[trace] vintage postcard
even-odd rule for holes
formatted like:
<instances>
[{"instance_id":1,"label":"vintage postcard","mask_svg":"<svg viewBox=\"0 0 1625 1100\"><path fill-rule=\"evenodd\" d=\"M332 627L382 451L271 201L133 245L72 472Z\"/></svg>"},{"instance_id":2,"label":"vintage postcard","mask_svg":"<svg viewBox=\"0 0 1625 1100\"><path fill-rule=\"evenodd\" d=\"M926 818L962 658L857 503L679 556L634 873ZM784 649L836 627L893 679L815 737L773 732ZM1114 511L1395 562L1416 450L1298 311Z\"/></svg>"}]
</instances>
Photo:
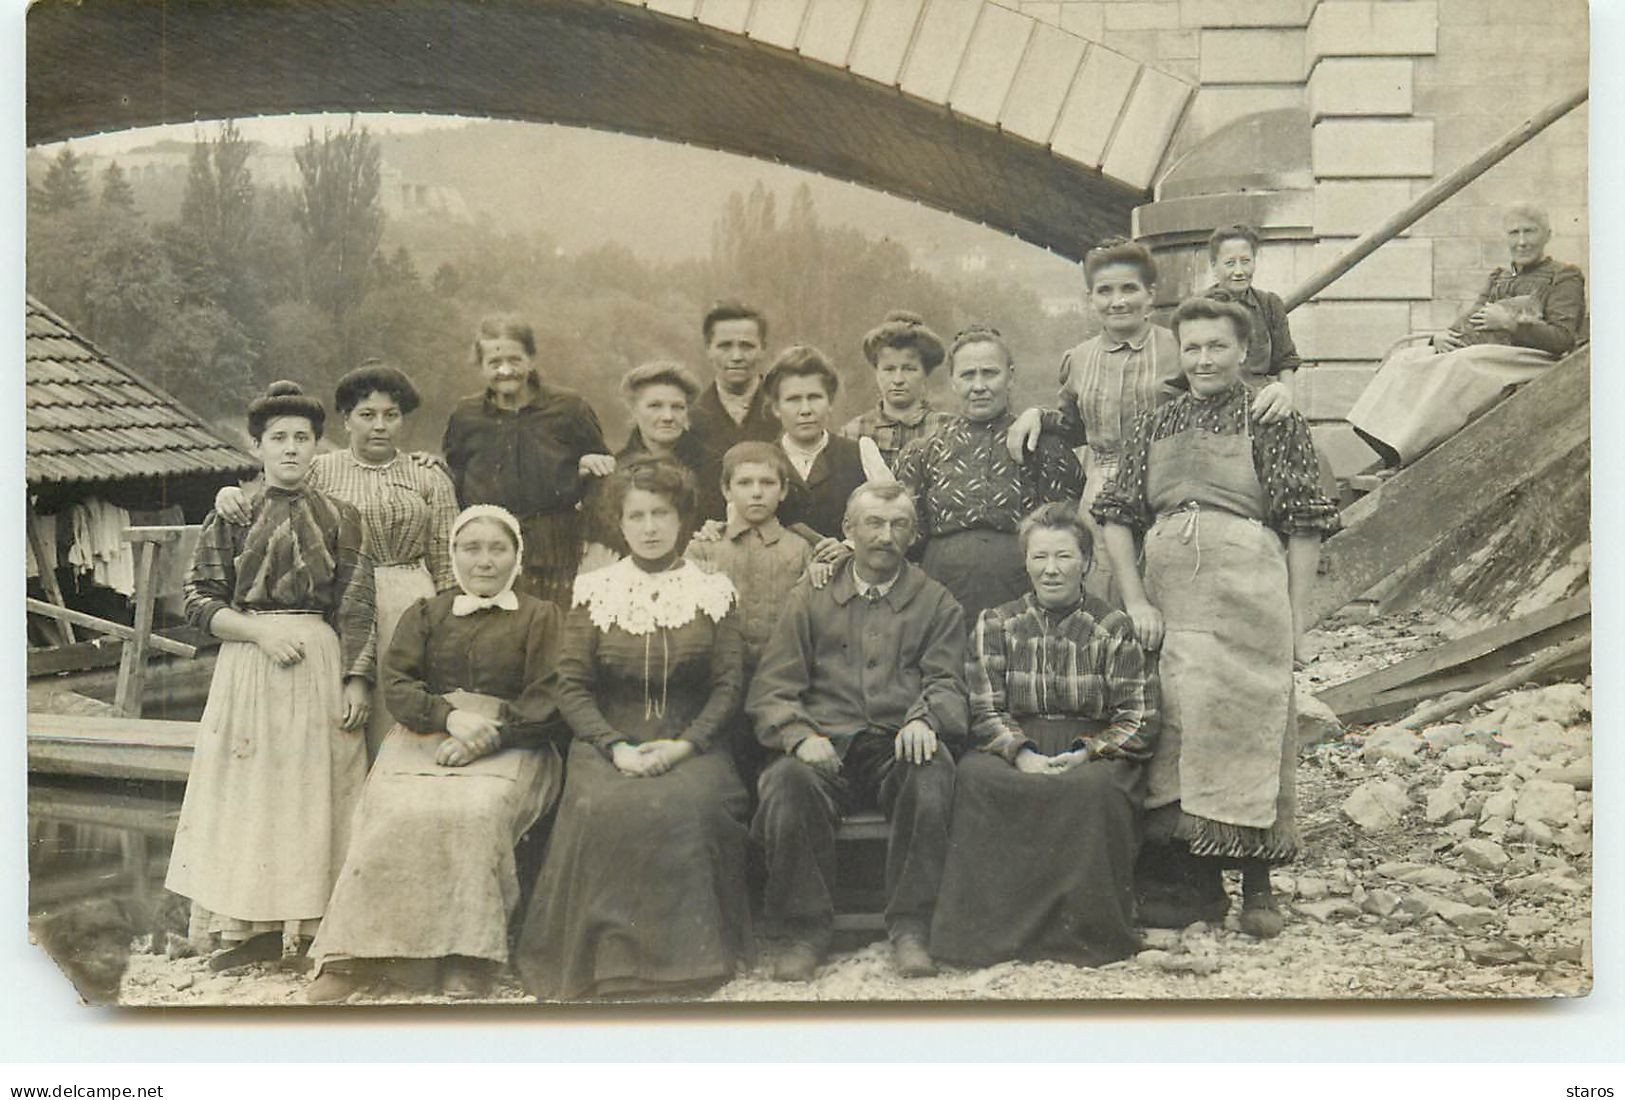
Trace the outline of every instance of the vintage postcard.
<instances>
[{"instance_id":1,"label":"vintage postcard","mask_svg":"<svg viewBox=\"0 0 1625 1100\"><path fill-rule=\"evenodd\" d=\"M136 1007L580 1003L1541 999L1592 989L1591 535L1587 5L1431 0L569 0L193 5L41 0L27 13L26 449L28 932L85 1002Z\"/></svg>"}]
</instances>

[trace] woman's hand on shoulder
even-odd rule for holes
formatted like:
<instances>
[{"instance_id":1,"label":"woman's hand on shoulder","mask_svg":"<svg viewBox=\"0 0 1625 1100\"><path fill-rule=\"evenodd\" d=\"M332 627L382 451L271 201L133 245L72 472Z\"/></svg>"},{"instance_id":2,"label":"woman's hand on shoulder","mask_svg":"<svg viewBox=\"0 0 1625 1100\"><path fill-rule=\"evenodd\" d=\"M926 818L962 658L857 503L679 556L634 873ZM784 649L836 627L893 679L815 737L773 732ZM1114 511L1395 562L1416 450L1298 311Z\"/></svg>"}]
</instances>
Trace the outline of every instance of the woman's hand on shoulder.
<instances>
[{"instance_id":1,"label":"woman's hand on shoulder","mask_svg":"<svg viewBox=\"0 0 1625 1100\"><path fill-rule=\"evenodd\" d=\"M1042 774L1052 769L1052 758L1029 747L1023 747L1017 754L1013 763L1016 770L1024 774Z\"/></svg>"},{"instance_id":2,"label":"woman's hand on shoulder","mask_svg":"<svg viewBox=\"0 0 1625 1100\"><path fill-rule=\"evenodd\" d=\"M1291 393L1287 386L1279 381L1274 381L1261 388L1254 400L1251 410L1261 424L1269 424L1286 418L1294 409Z\"/></svg>"},{"instance_id":3,"label":"woman's hand on shoulder","mask_svg":"<svg viewBox=\"0 0 1625 1100\"><path fill-rule=\"evenodd\" d=\"M214 509L221 518L231 523L241 525L249 523L252 517L249 495L239 486L228 485L223 487L217 492L214 503Z\"/></svg>"},{"instance_id":4,"label":"woman's hand on shoulder","mask_svg":"<svg viewBox=\"0 0 1625 1100\"><path fill-rule=\"evenodd\" d=\"M713 518L707 520L696 529L691 536L691 541L702 543L713 543L723 541L726 527L724 521Z\"/></svg>"},{"instance_id":5,"label":"woman's hand on shoulder","mask_svg":"<svg viewBox=\"0 0 1625 1100\"><path fill-rule=\"evenodd\" d=\"M606 454L588 454L581 457L578 463L578 471L581 476L607 477L614 473L616 466L616 461L614 456Z\"/></svg>"},{"instance_id":6,"label":"woman's hand on shoulder","mask_svg":"<svg viewBox=\"0 0 1625 1100\"><path fill-rule=\"evenodd\" d=\"M1018 415L1007 430L1006 445L1011 458L1018 463L1024 462L1028 454L1036 450L1042 430L1041 411L1037 408L1029 408Z\"/></svg>"},{"instance_id":7,"label":"woman's hand on shoulder","mask_svg":"<svg viewBox=\"0 0 1625 1100\"><path fill-rule=\"evenodd\" d=\"M1159 650L1164 634L1164 621L1159 609L1148 602L1140 601L1125 604L1125 611L1129 616L1133 625L1134 633L1142 648L1148 651Z\"/></svg>"}]
</instances>

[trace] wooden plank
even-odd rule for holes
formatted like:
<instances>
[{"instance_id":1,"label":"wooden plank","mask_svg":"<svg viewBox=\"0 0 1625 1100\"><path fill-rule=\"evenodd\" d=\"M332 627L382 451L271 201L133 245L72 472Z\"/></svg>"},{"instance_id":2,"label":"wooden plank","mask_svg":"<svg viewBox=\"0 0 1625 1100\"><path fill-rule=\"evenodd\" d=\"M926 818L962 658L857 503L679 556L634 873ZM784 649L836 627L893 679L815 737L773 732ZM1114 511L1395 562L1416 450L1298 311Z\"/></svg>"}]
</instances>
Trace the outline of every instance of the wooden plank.
<instances>
[{"instance_id":1,"label":"wooden plank","mask_svg":"<svg viewBox=\"0 0 1625 1100\"><path fill-rule=\"evenodd\" d=\"M1589 348L1580 349L1558 364L1343 512L1345 529L1324 543L1319 574L1306 619L1311 626L1444 540L1451 531L1472 519L1589 440Z\"/></svg>"},{"instance_id":2,"label":"wooden plank","mask_svg":"<svg viewBox=\"0 0 1625 1100\"><path fill-rule=\"evenodd\" d=\"M30 876L28 899L31 908L37 908L90 895L105 896L118 893L122 888L133 886L139 891L146 887L138 880L132 881L132 869L127 866L108 866L54 876L38 880ZM162 881L167 872L168 855L149 858L145 866L135 873L148 881L146 885Z\"/></svg>"},{"instance_id":3,"label":"wooden plank","mask_svg":"<svg viewBox=\"0 0 1625 1100\"><path fill-rule=\"evenodd\" d=\"M121 792L31 783L28 791L27 812L31 820L52 820L84 825L133 830L157 837L172 836L178 823L179 805L173 801Z\"/></svg>"},{"instance_id":4,"label":"wooden plank","mask_svg":"<svg viewBox=\"0 0 1625 1100\"><path fill-rule=\"evenodd\" d=\"M27 610L86 627L124 639L132 638L135 633L135 628L67 608L57 606L27 596L25 603ZM153 649L176 656L190 658L196 656L197 648L165 638L161 635L150 635L149 643Z\"/></svg>"},{"instance_id":5,"label":"wooden plank","mask_svg":"<svg viewBox=\"0 0 1625 1100\"><path fill-rule=\"evenodd\" d=\"M52 737L160 747L191 746L195 740L198 723L186 721L139 719L111 716L50 714L41 712L28 712L27 717L28 734Z\"/></svg>"},{"instance_id":6,"label":"wooden plank","mask_svg":"<svg viewBox=\"0 0 1625 1100\"><path fill-rule=\"evenodd\" d=\"M1534 680L1561 663L1590 651L1591 636L1588 630L1584 635L1547 650L1530 662L1516 667L1502 675L1468 692L1446 698L1421 707L1402 722L1402 727L1414 730L1448 718L1475 704Z\"/></svg>"},{"instance_id":7,"label":"wooden plank","mask_svg":"<svg viewBox=\"0 0 1625 1100\"><path fill-rule=\"evenodd\" d=\"M47 547L39 531L32 501L27 501L25 519L26 532L43 588L50 602L60 607L66 606L54 569L46 563L56 561L55 548ZM69 622L54 620L53 625L64 645L72 645L77 640Z\"/></svg>"},{"instance_id":8,"label":"wooden plank","mask_svg":"<svg viewBox=\"0 0 1625 1100\"><path fill-rule=\"evenodd\" d=\"M136 604L132 638L125 643L115 694L115 707L125 716L140 718L147 676L147 661L152 629L158 561L161 544L155 541L142 541L137 544L137 557L134 580Z\"/></svg>"},{"instance_id":9,"label":"wooden plank","mask_svg":"<svg viewBox=\"0 0 1625 1100\"><path fill-rule=\"evenodd\" d=\"M1331 699L1347 691L1358 694L1374 694L1416 681L1433 674L1496 652L1513 643L1590 614L1590 597L1588 593L1561 601L1516 620L1447 642L1416 656L1329 688L1316 695L1335 709Z\"/></svg>"},{"instance_id":10,"label":"wooden plank","mask_svg":"<svg viewBox=\"0 0 1625 1100\"><path fill-rule=\"evenodd\" d=\"M121 533L122 541L137 543L169 544L178 542L188 530L201 530L200 525L191 527L185 525L139 526L126 527Z\"/></svg>"},{"instance_id":11,"label":"wooden plank","mask_svg":"<svg viewBox=\"0 0 1625 1100\"><path fill-rule=\"evenodd\" d=\"M29 650L27 654L27 674L30 678L113 667L120 662L123 643L116 639L103 636L71 645Z\"/></svg>"},{"instance_id":12,"label":"wooden plank","mask_svg":"<svg viewBox=\"0 0 1625 1100\"><path fill-rule=\"evenodd\" d=\"M188 775L198 724L191 722L142 720L117 717L28 713L27 720L28 771L32 774L184 782Z\"/></svg>"}]
</instances>

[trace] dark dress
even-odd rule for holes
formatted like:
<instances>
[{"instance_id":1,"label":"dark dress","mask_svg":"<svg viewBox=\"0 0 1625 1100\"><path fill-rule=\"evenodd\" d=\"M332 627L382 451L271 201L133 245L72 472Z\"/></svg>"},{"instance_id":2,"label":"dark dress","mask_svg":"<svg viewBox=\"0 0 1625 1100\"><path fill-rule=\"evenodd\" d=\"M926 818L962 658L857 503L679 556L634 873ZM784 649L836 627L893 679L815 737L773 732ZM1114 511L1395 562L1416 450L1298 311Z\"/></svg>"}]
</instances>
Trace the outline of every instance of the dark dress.
<instances>
[{"instance_id":1,"label":"dark dress","mask_svg":"<svg viewBox=\"0 0 1625 1100\"><path fill-rule=\"evenodd\" d=\"M780 519L786 526L805 525L821 536L841 538L847 500L851 493L867 480L858 443L854 440L832 434L822 452L817 457L805 479L792 466L791 480L786 499L779 512Z\"/></svg>"},{"instance_id":2,"label":"dark dress","mask_svg":"<svg viewBox=\"0 0 1625 1100\"><path fill-rule=\"evenodd\" d=\"M574 735L560 811L515 956L526 989L543 1000L667 992L727 981L750 952L751 934L744 871L748 802L722 738L740 700L742 649L731 582L684 561L664 573L648 574L631 558L579 578L558 669L560 708ZM627 778L611 762L612 744L666 739L689 739L700 751L658 778Z\"/></svg>"},{"instance_id":3,"label":"dark dress","mask_svg":"<svg viewBox=\"0 0 1625 1100\"><path fill-rule=\"evenodd\" d=\"M947 863L932 930L932 954L946 961L979 966L1017 957L1044 957L1097 966L1129 955L1140 949L1134 926L1134 874L1145 773L1157 723L1154 681L1127 616L1090 599L1066 611L1047 611L1030 595L984 612L971 636L967 670L974 748L959 763ZM1087 747L1092 759L1058 775L1020 773L1013 765L1020 750L1029 746L1047 755Z\"/></svg>"}]
</instances>

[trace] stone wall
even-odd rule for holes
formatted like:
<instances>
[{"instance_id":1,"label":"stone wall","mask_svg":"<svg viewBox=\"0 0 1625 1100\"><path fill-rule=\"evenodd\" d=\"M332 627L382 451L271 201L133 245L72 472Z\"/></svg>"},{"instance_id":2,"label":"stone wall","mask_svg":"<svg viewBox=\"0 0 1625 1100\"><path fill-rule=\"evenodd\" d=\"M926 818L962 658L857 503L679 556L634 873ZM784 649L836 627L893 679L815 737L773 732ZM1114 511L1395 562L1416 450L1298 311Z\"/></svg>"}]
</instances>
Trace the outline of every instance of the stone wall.
<instances>
[{"instance_id":1,"label":"stone wall","mask_svg":"<svg viewBox=\"0 0 1625 1100\"><path fill-rule=\"evenodd\" d=\"M1156 66L1199 80L1200 85L1165 160L1163 173L1230 121L1263 111L1290 108L1308 112L1311 122L1312 225L1267 228L1259 283L1283 293L1344 251L1358 237L1542 108L1588 79L1588 10L1583 0L1286 0L1004 0L1010 6ZM1532 200L1548 206L1554 224L1553 256L1587 265L1587 112L1583 107L1561 120L1292 315L1299 350L1316 366L1301 376L1300 403L1317 423L1317 435L1340 474L1360 468L1372 457L1340 421L1386 350L1403 335L1447 326L1476 294L1490 269L1506 260L1500 212L1509 201ZM1167 246L1175 270L1189 268L1190 232Z\"/></svg>"}]
</instances>

